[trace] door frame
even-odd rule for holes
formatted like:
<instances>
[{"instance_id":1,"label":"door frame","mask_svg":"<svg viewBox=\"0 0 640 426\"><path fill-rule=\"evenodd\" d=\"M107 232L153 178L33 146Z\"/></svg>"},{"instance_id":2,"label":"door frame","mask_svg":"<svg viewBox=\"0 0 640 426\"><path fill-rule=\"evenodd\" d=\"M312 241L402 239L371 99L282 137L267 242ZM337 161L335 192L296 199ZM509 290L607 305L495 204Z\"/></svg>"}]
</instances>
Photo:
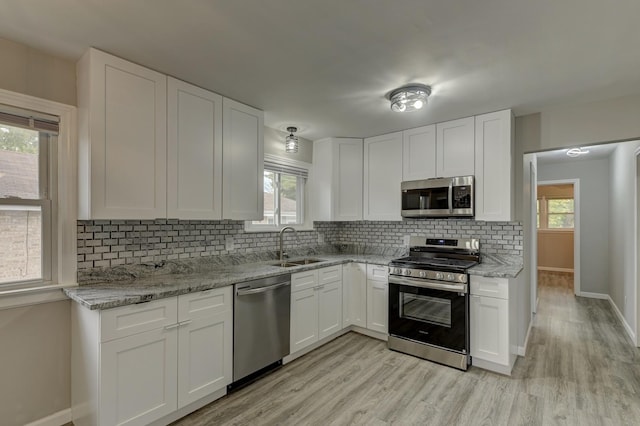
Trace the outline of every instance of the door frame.
<instances>
[{"instance_id":1,"label":"door frame","mask_svg":"<svg viewBox=\"0 0 640 426\"><path fill-rule=\"evenodd\" d=\"M580 258L580 179L576 178L574 179L544 180L537 180L536 185L536 194L537 192L537 187L541 186L567 184L573 184L574 202L574 267L574 293L577 297L582 295L581 287ZM531 205L532 211L532 221L535 225L536 221L535 218L537 217L536 204ZM538 266L536 258L533 264L534 258L532 253L532 266L537 270ZM532 237L537 239L537 225L536 228L536 234ZM537 286L537 282L533 284Z\"/></svg>"}]
</instances>

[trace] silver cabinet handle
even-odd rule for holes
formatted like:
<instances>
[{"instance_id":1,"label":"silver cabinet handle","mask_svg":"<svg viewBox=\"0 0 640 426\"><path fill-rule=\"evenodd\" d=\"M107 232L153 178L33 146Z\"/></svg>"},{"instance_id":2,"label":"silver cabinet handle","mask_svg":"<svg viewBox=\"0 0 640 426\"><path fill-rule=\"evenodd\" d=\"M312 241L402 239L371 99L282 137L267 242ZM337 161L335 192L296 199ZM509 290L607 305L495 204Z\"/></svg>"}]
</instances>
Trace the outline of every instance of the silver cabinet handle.
<instances>
[{"instance_id":1,"label":"silver cabinet handle","mask_svg":"<svg viewBox=\"0 0 640 426\"><path fill-rule=\"evenodd\" d=\"M239 296L269 292L282 287L289 286L290 286L290 282L286 282L275 285L266 287L259 287L259 288L244 290L246 289L238 289L236 294Z\"/></svg>"},{"instance_id":2,"label":"silver cabinet handle","mask_svg":"<svg viewBox=\"0 0 640 426\"><path fill-rule=\"evenodd\" d=\"M179 326L183 326L188 324L192 322L194 320L188 319L190 320L186 320L178 323Z\"/></svg>"},{"instance_id":3,"label":"silver cabinet handle","mask_svg":"<svg viewBox=\"0 0 640 426\"><path fill-rule=\"evenodd\" d=\"M406 278L391 276L389 279L389 284L403 285L423 288L447 291L452 292L460 292L467 293L467 285L458 283L448 283L446 284L427 280Z\"/></svg>"},{"instance_id":4,"label":"silver cabinet handle","mask_svg":"<svg viewBox=\"0 0 640 426\"><path fill-rule=\"evenodd\" d=\"M164 327L165 330L169 330L180 327L180 323L176 323L174 324L168 325Z\"/></svg>"}]
</instances>

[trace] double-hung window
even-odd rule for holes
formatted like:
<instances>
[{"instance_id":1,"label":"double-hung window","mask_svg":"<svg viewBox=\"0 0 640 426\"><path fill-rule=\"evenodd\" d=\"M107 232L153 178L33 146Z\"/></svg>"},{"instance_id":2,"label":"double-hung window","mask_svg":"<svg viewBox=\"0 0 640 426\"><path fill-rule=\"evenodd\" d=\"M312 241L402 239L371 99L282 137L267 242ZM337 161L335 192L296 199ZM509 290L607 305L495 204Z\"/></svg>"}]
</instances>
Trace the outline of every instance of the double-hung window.
<instances>
[{"instance_id":1,"label":"double-hung window","mask_svg":"<svg viewBox=\"0 0 640 426\"><path fill-rule=\"evenodd\" d=\"M54 249L55 227L51 225L55 219L56 177L54 163L50 160L56 158L56 136L58 132L58 121L57 117L20 110L0 105L0 287L9 287L27 285L34 282L43 283L50 282L55 271Z\"/></svg>"},{"instance_id":2,"label":"double-hung window","mask_svg":"<svg viewBox=\"0 0 640 426\"><path fill-rule=\"evenodd\" d=\"M575 216L574 208L574 199L570 198L549 198L543 197L538 200L538 227L541 229L573 229Z\"/></svg>"},{"instance_id":3,"label":"double-hung window","mask_svg":"<svg viewBox=\"0 0 640 426\"><path fill-rule=\"evenodd\" d=\"M308 166L302 163L287 161L277 157L265 156L264 169L264 216L262 220L247 222L246 229L255 230L274 231L286 226L302 227L306 225L305 208L305 194L308 175Z\"/></svg>"}]
</instances>

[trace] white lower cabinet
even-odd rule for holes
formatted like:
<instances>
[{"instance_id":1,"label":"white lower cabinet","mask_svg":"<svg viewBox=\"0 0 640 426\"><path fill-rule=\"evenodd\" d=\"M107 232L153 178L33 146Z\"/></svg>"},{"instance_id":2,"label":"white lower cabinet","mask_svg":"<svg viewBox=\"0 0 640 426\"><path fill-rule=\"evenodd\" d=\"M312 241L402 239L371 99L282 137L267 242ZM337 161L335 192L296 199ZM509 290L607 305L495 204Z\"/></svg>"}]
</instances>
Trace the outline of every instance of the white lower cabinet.
<instances>
[{"instance_id":1,"label":"white lower cabinet","mask_svg":"<svg viewBox=\"0 0 640 426\"><path fill-rule=\"evenodd\" d=\"M170 415L184 407L217 392L224 392L232 377L232 286L101 311L93 311L73 303L72 318L72 415L74 425L146 425Z\"/></svg>"},{"instance_id":2,"label":"white lower cabinet","mask_svg":"<svg viewBox=\"0 0 640 426\"><path fill-rule=\"evenodd\" d=\"M342 266L338 265L300 273L292 274L291 318L290 339L290 350L292 354L342 329Z\"/></svg>"},{"instance_id":3,"label":"white lower cabinet","mask_svg":"<svg viewBox=\"0 0 640 426\"><path fill-rule=\"evenodd\" d=\"M470 317L470 338L472 362L475 366L510 375L517 356L514 331L516 326L515 311L515 298L513 294L509 294L513 284L513 280L505 278L495 278L475 276L471 276Z\"/></svg>"},{"instance_id":4,"label":"white lower cabinet","mask_svg":"<svg viewBox=\"0 0 640 426\"><path fill-rule=\"evenodd\" d=\"M354 263L343 264L343 327L347 327L353 325L365 328L367 327L367 299L366 264Z\"/></svg>"},{"instance_id":5,"label":"white lower cabinet","mask_svg":"<svg viewBox=\"0 0 640 426\"><path fill-rule=\"evenodd\" d=\"M371 330L386 334L388 333L388 266L367 265L367 328Z\"/></svg>"}]
</instances>

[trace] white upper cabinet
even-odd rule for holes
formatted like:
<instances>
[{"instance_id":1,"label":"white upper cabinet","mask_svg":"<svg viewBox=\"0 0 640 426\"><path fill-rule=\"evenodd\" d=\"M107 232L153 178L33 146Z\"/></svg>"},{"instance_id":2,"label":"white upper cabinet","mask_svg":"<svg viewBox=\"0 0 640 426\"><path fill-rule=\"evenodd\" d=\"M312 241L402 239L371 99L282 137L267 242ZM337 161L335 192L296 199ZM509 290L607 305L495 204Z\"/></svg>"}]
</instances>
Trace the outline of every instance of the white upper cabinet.
<instances>
[{"instance_id":1,"label":"white upper cabinet","mask_svg":"<svg viewBox=\"0 0 640 426\"><path fill-rule=\"evenodd\" d=\"M79 219L150 219L166 217L166 129L167 79L164 75L97 50L89 49L78 63L79 149Z\"/></svg>"},{"instance_id":2,"label":"white upper cabinet","mask_svg":"<svg viewBox=\"0 0 640 426\"><path fill-rule=\"evenodd\" d=\"M390 134L364 139L364 211L363 215L365 220L401 220L401 191L400 186L403 174L402 157L402 131Z\"/></svg>"},{"instance_id":3,"label":"white upper cabinet","mask_svg":"<svg viewBox=\"0 0 640 426\"><path fill-rule=\"evenodd\" d=\"M475 149L474 136L474 117L465 118L436 124L436 151L437 161L436 165L438 177L448 177L474 175L475 171L474 165L475 157L474 153Z\"/></svg>"},{"instance_id":4,"label":"white upper cabinet","mask_svg":"<svg viewBox=\"0 0 640 426\"><path fill-rule=\"evenodd\" d=\"M223 105L223 218L238 220L263 220L263 199L264 141L263 136L264 112L224 97Z\"/></svg>"},{"instance_id":5,"label":"white upper cabinet","mask_svg":"<svg viewBox=\"0 0 640 426\"><path fill-rule=\"evenodd\" d=\"M476 220L491 221L511 221L514 209L514 198L512 188L512 182L514 174L512 164L514 133L513 116L510 109L497 112L481 115L475 117L475 141L476 145L475 156L475 196Z\"/></svg>"},{"instance_id":6,"label":"white upper cabinet","mask_svg":"<svg viewBox=\"0 0 640 426\"><path fill-rule=\"evenodd\" d=\"M402 180L406 181L427 179L437 177L436 162L436 125L430 125L413 129L407 130L402 133L403 139L402 145L403 149L403 173Z\"/></svg>"},{"instance_id":7,"label":"white upper cabinet","mask_svg":"<svg viewBox=\"0 0 640 426\"><path fill-rule=\"evenodd\" d=\"M313 166L311 181L312 210L313 220L324 221L351 221L362 220L363 176L363 139L347 138L329 138L315 141L313 145Z\"/></svg>"},{"instance_id":8,"label":"white upper cabinet","mask_svg":"<svg viewBox=\"0 0 640 426\"><path fill-rule=\"evenodd\" d=\"M222 216L222 96L170 77L169 77L168 81L167 164L167 216L171 218L209 220L219 220Z\"/></svg>"}]
</instances>

